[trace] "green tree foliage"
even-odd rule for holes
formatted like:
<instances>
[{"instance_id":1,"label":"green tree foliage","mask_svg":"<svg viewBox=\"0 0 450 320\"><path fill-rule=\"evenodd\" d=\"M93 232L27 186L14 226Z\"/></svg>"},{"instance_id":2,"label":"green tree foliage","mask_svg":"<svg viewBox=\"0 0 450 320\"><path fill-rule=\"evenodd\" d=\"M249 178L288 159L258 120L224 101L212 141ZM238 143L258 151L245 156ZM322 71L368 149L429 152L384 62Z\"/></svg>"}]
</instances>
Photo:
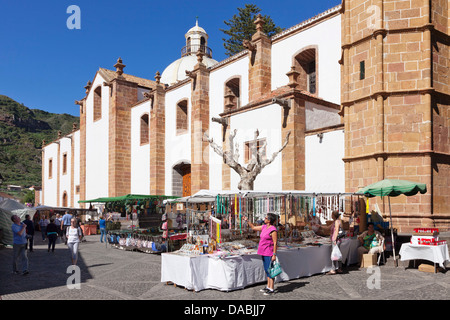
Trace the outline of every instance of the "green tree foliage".
<instances>
[{"instance_id":1,"label":"green tree foliage","mask_svg":"<svg viewBox=\"0 0 450 320\"><path fill-rule=\"evenodd\" d=\"M228 38L222 38L226 50L225 55L231 56L245 49L242 44L243 40L251 40L252 36L256 31L255 21L257 14L261 12L261 9L252 4L246 4L244 8L238 8L239 13L234 15L232 19L224 22L228 29L220 29ZM284 30L278 26L277 27L270 17L266 15L261 15L265 23L263 28L263 32L270 37Z\"/></svg>"},{"instance_id":2,"label":"green tree foliage","mask_svg":"<svg viewBox=\"0 0 450 320\"><path fill-rule=\"evenodd\" d=\"M35 198L35 194L34 190L27 190L23 198L23 202L26 203L30 203L34 204Z\"/></svg>"},{"instance_id":3,"label":"green tree foliage","mask_svg":"<svg viewBox=\"0 0 450 320\"><path fill-rule=\"evenodd\" d=\"M68 114L55 114L35 109L30 109L23 105L4 95L0 95L0 172L4 180L0 188L4 189L8 184L19 185L23 187L28 187L33 185L40 186L41 182L41 154L42 141L45 140L47 144L57 139L58 130L64 135L71 133L73 123L79 123L79 118Z\"/></svg>"}]
</instances>

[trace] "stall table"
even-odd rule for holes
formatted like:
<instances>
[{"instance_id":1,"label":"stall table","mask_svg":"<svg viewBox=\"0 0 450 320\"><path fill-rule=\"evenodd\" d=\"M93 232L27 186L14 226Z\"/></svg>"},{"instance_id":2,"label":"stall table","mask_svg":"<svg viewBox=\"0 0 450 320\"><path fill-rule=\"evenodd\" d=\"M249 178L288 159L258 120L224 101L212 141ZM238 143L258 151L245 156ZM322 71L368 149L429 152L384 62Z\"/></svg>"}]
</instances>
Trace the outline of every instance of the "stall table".
<instances>
[{"instance_id":1,"label":"stall table","mask_svg":"<svg viewBox=\"0 0 450 320\"><path fill-rule=\"evenodd\" d=\"M419 245L408 243L403 243L400 250L400 261L411 260L427 260L433 262L436 270L436 264L438 264L445 269L447 262L450 262L450 259L447 244L437 245Z\"/></svg>"},{"instance_id":2,"label":"stall table","mask_svg":"<svg viewBox=\"0 0 450 320\"><path fill-rule=\"evenodd\" d=\"M97 233L97 225L89 225L85 224L80 226L82 230L84 235L96 235Z\"/></svg>"},{"instance_id":3,"label":"stall table","mask_svg":"<svg viewBox=\"0 0 450 320\"><path fill-rule=\"evenodd\" d=\"M206 289L214 289L222 291L230 291L244 288L250 285L267 281L260 255L254 253L243 255L233 255L222 257L213 254L209 255L189 256L174 253L162 253L161 272L161 282L171 282L189 290L200 291ZM276 279L277 282L284 281L327 272L332 269L331 254L331 244L325 244L320 246L315 246L284 248L278 248L277 255L283 271ZM357 239L349 239L345 245L348 249L344 258L352 262L357 255L357 247L353 243Z\"/></svg>"}]
</instances>

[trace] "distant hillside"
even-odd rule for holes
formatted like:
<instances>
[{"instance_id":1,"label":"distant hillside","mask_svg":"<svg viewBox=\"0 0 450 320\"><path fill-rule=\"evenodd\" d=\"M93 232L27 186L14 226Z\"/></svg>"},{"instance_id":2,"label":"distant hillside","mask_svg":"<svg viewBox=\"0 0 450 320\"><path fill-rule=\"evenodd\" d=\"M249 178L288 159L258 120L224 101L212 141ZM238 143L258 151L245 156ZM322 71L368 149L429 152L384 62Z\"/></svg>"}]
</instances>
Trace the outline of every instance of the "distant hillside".
<instances>
[{"instance_id":1,"label":"distant hillside","mask_svg":"<svg viewBox=\"0 0 450 320\"><path fill-rule=\"evenodd\" d=\"M41 151L42 141L44 140L48 143L56 139L58 131L62 131L63 136L70 133L73 127L73 123L77 123L77 127L79 127L79 118L68 114L55 114L36 109L30 109L23 105L4 95L0 95L0 173L3 178L2 189L11 184L26 187L33 185L41 186Z\"/></svg>"}]
</instances>

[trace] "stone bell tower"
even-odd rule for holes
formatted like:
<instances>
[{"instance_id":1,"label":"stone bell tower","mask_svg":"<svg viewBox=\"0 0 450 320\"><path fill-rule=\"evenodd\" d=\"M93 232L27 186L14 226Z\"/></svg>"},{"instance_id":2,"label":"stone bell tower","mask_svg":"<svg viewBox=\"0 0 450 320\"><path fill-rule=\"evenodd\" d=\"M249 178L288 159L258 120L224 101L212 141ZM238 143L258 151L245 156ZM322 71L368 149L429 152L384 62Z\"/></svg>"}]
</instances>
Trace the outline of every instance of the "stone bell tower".
<instances>
[{"instance_id":1,"label":"stone bell tower","mask_svg":"<svg viewBox=\"0 0 450 320\"><path fill-rule=\"evenodd\" d=\"M415 0L397 1L375 0L342 0L341 106L345 125L345 147L346 191L353 192L364 186L386 178L410 180L427 184L427 194L410 197L402 196L391 198L392 212L394 227L406 232L417 226L450 226L450 122L448 74L449 50L448 0ZM390 214L387 199L370 199L371 211L377 203L384 216Z\"/></svg>"}]
</instances>

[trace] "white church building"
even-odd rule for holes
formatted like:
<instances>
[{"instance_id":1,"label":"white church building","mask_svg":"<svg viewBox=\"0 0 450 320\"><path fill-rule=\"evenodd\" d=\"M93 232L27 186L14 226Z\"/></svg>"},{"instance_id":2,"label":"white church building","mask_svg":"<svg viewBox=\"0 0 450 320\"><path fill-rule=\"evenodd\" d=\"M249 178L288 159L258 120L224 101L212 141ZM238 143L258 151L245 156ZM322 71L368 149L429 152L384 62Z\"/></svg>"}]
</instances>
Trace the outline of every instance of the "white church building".
<instances>
[{"instance_id":1,"label":"white church building","mask_svg":"<svg viewBox=\"0 0 450 320\"><path fill-rule=\"evenodd\" d=\"M234 142L240 163L245 166L251 156L250 149L256 140L257 148L265 146L266 157L280 149L288 131L290 135L286 148L259 174L254 183L254 190L276 191L285 190L304 190L314 192L345 192L344 141L344 125L340 111L341 87L341 68L338 62L341 58L341 6L338 6L269 38L262 31L263 22L259 17L255 22L257 30L251 41L244 43L247 49L222 61L215 61L208 45L208 33L197 24L185 34L185 42L180 41L181 57L166 67L162 74L157 73L154 81L126 74L124 62L120 58L114 66L115 70L99 68L87 85L85 97L75 103L80 106L80 126L67 135L42 146L42 179L41 204L52 206L81 207L79 200L135 194L186 196L203 189L220 190L236 190L240 179L239 175L227 166L202 137L206 133L218 145L226 150L230 133L236 131ZM254 140L256 129L260 135Z\"/></svg>"}]
</instances>

